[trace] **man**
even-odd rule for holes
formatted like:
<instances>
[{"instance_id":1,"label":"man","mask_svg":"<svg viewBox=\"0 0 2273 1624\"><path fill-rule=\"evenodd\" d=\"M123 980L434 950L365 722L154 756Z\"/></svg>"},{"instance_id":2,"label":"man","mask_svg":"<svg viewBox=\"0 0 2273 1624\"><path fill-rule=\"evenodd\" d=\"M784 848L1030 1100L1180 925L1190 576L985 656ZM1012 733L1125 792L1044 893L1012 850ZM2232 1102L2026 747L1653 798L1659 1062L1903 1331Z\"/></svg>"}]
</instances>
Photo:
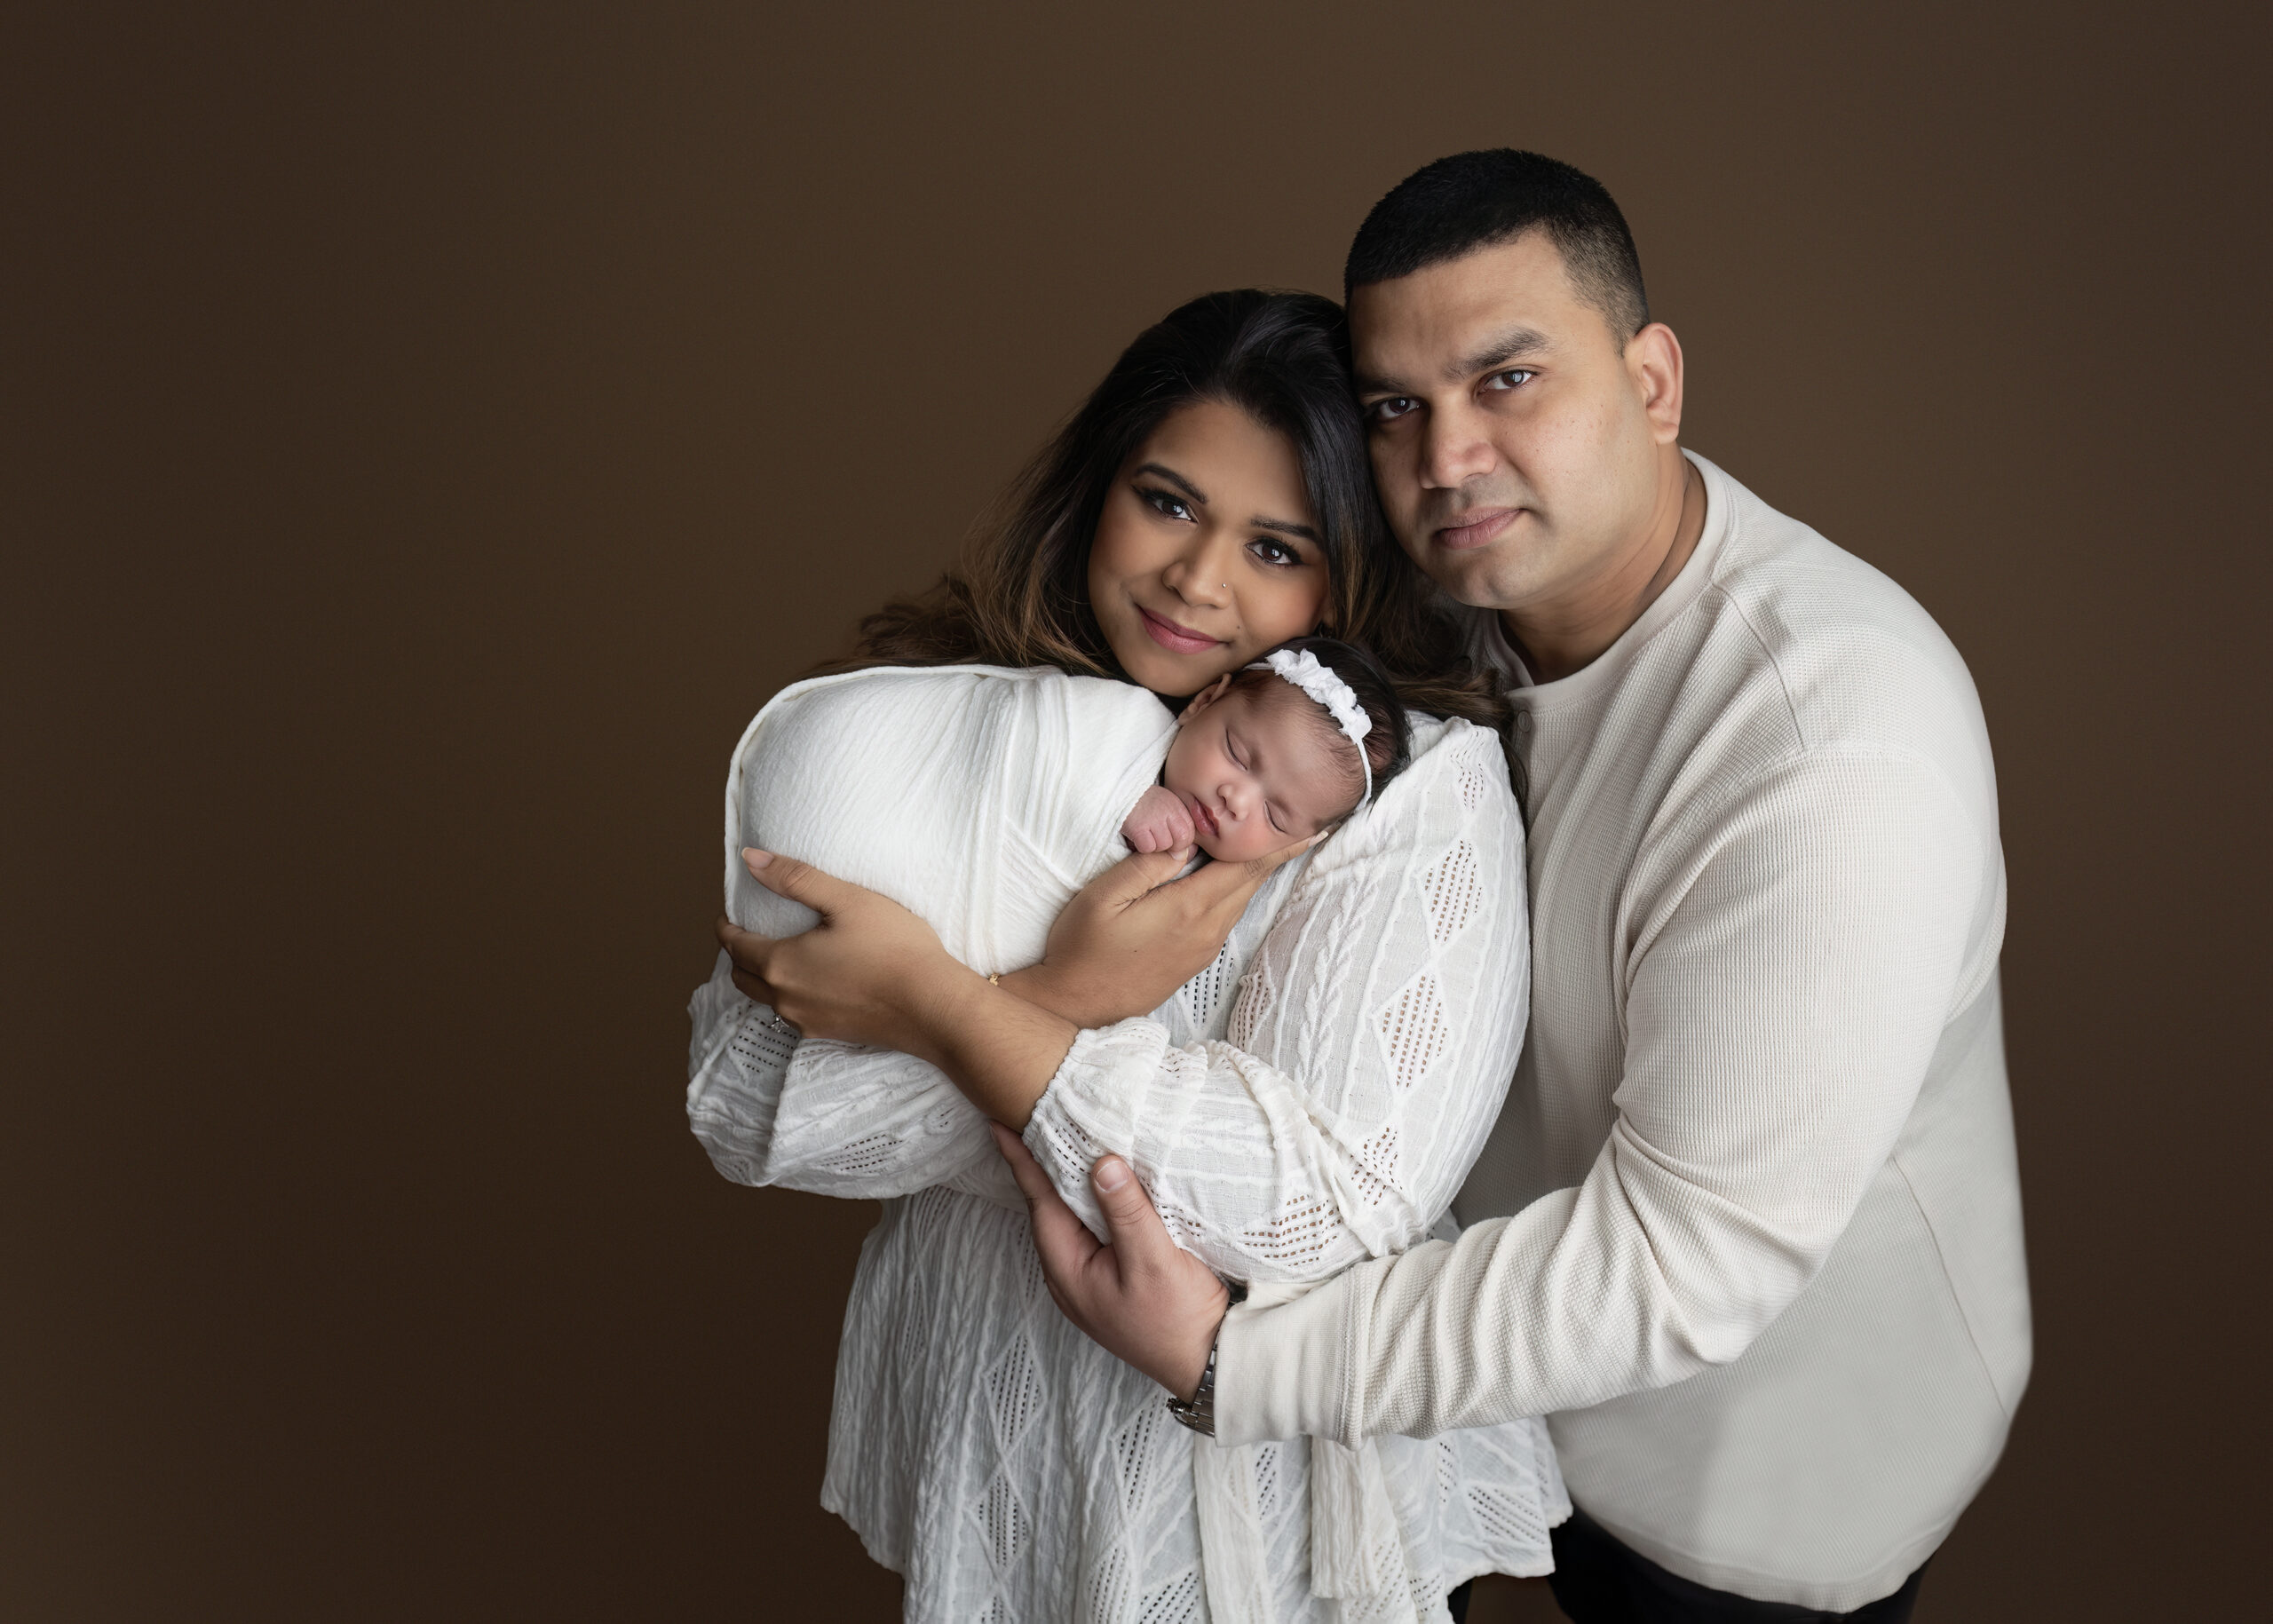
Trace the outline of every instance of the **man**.
<instances>
[{"instance_id":1,"label":"man","mask_svg":"<svg viewBox=\"0 0 2273 1624\"><path fill-rule=\"evenodd\" d=\"M1906 1618L1923 1565L1995 1462L2030 1367L2030 1328L1996 973L2005 899L1989 741L1966 668L1929 618L1892 582L1680 449L1683 355L1672 332L1651 320L1626 223L1596 182L1537 154L1498 151L1443 159L1393 189L1360 227L1346 271L1357 371L1382 503L1410 555L1476 616L1474 646L1514 681L1532 825L1534 987L1531 1032L1507 1109L1455 1207L1460 1240L1361 1264L1294 1303L1224 1312L1219 1283L1171 1244L1125 1165L1107 1158L1094 1173L1114 1244L1099 1248L1007 1135L1056 1295L1084 1330L1189 1401L1223 1442L1434 1431L1548 1413L1578 1514L1556 1536L1556 1595L1573 1619Z\"/></svg>"}]
</instances>

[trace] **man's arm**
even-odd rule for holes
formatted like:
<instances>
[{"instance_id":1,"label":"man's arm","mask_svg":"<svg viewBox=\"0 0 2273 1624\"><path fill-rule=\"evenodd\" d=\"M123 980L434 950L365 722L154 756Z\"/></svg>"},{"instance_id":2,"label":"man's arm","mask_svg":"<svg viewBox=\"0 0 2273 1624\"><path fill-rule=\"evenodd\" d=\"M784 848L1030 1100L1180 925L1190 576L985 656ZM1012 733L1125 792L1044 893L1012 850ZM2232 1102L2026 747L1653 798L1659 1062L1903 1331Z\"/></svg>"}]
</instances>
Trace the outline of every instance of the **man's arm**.
<instances>
[{"instance_id":1,"label":"man's arm","mask_svg":"<svg viewBox=\"0 0 2273 1624\"><path fill-rule=\"evenodd\" d=\"M1061 1311L1087 1335L1187 1402L1194 1397L1230 1299L1223 1282L1198 1258L1176 1247L1127 1163L1116 1155L1099 1159L1091 1170L1091 1184L1112 1240L1101 1243L1074 1214L1018 1137L997 1126L994 1137L1027 1201L1037 1249L1043 1262L1048 1288Z\"/></svg>"},{"instance_id":2,"label":"man's arm","mask_svg":"<svg viewBox=\"0 0 2273 1624\"><path fill-rule=\"evenodd\" d=\"M1236 1311L1222 1325L1215 1409L1226 1443L1309 1433L1351 1441L1381 1432L1426 1433L1573 1407L1672 1382L1737 1357L1811 1280L1891 1149L1945 1023L1976 991L1995 943L1968 943L1992 843L1931 764L1882 751L1805 758L1762 776L1701 840L1688 881L1635 931L1619 1121L1584 1183L1444 1243L1360 1264L1293 1304ZM1044 1264L1078 1324L1113 1351L1170 1386L1206 1363L1201 1282L1159 1267L1060 1279L1073 1258L1044 1247ZM1114 1247L1150 1250L1139 1214L1115 1223Z\"/></svg>"}]
</instances>

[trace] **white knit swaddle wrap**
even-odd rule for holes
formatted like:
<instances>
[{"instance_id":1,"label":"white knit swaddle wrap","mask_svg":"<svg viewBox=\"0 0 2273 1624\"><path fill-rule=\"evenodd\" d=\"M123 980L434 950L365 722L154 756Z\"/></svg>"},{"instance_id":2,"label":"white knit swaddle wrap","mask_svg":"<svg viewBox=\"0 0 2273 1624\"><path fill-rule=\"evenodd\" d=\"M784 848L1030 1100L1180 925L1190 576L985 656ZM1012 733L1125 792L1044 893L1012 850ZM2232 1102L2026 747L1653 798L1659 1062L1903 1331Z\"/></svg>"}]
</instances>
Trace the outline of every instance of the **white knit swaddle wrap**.
<instances>
[{"instance_id":1,"label":"white knit swaddle wrap","mask_svg":"<svg viewBox=\"0 0 2273 1624\"><path fill-rule=\"evenodd\" d=\"M816 916L752 880L738 855L745 830L762 831L770 849L891 898L931 923L953 957L986 974L1038 963L1057 914L1083 883L1127 854L1119 833L1129 811L1156 778L1175 728L1159 700L1131 685L1044 671L983 667L883 668L813 678L782 690L754 719L736 750L727 785L725 865L727 913L737 923L772 937L810 930ZM1071 770L1037 770L1044 737L1072 740L1080 755Z\"/></svg>"}]
</instances>

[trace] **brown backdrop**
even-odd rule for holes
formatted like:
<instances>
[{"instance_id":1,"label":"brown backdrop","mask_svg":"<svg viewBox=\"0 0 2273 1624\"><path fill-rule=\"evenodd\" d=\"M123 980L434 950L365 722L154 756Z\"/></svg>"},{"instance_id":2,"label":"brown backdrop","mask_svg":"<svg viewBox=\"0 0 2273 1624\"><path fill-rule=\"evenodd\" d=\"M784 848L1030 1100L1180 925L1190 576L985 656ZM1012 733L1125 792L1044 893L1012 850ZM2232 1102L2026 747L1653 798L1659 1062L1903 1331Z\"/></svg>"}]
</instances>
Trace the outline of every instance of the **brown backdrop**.
<instances>
[{"instance_id":1,"label":"brown backdrop","mask_svg":"<svg viewBox=\"0 0 2273 1624\"><path fill-rule=\"evenodd\" d=\"M1657 308L1687 345L1693 446L1909 587L1971 661L1999 749L2012 898L2006 975L2041 1352L2007 1461L1940 1558L1921 1620L2242 1616L2262 1536L2264 1081L2264 32L2190 6L1813 9L1436 6L1036 7L1026 17L743 5L701 8L156 8L5 26L8 925L0 1617L47 1620L893 1618L898 1588L815 1503L838 1315L869 1208L722 1183L682 1126L683 1001L709 967L724 762L743 719L885 594L926 580L981 503L1141 324L1195 291L1254 282L1328 289L1366 206L1419 162L1479 144L1532 145L1600 175L1630 212Z\"/></svg>"}]
</instances>

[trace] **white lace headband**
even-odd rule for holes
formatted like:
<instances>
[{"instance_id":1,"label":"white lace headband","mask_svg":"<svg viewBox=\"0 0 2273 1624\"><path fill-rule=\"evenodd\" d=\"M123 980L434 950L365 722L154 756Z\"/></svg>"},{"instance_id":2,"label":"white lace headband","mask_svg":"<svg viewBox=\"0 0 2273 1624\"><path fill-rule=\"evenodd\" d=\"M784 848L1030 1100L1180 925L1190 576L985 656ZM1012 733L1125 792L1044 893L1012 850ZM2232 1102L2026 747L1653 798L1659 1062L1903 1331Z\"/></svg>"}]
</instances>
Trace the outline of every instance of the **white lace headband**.
<instances>
[{"instance_id":1,"label":"white lace headband","mask_svg":"<svg viewBox=\"0 0 2273 1624\"><path fill-rule=\"evenodd\" d=\"M1246 669L1272 670L1326 709L1342 732L1356 746L1364 775L1364 794L1359 804L1360 809L1370 801L1373 787L1370 764L1364 743L1373 726L1369 717L1348 683L1308 650L1279 649Z\"/></svg>"}]
</instances>

